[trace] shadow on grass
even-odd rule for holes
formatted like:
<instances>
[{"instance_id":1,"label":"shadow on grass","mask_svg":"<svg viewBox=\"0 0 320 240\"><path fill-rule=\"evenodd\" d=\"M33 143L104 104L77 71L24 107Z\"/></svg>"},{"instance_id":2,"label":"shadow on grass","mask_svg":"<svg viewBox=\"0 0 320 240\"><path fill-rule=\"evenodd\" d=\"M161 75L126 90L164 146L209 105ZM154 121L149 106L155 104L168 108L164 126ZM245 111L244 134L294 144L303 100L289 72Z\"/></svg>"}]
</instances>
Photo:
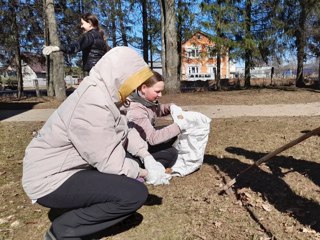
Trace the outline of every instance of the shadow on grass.
<instances>
[{"instance_id":1,"label":"shadow on grass","mask_svg":"<svg viewBox=\"0 0 320 240\"><path fill-rule=\"evenodd\" d=\"M143 218L143 216L139 213L135 212L129 217L115 225L100 232L83 238L81 239L85 240L98 239L115 235L126 231L137 226L142 222Z\"/></svg>"},{"instance_id":2,"label":"shadow on grass","mask_svg":"<svg viewBox=\"0 0 320 240\"><path fill-rule=\"evenodd\" d=\"M102 231L85 237L86 238L82 238L86 240L93 239L99 239L105 237L112 236L128 230L139 225L142 221L143 220L143 216L139 213L135 212L130 216L122 221L114 225L113 226ZM157 196L153 194L149 194L147 199L144 205L147 206L161 205L162 203L162 198ZM48 217L51 222L58 217L65 213L69 211L68 209L50 209L48 213Z\"/></svg>"},{"instance_id":3,"label":"shadow on grass","mask_svg":"<svg viewBox=\"0 0 320 240\"><path fill-rule=\"evenodd\" d=\"M33 109L34 106L40 103L41 102L24 102L15 101L11 102L0 102L0 109L3 110L28 110Z\"/></svg>"},{"instance_id":4,"label":"shadow on grass","mask_svg":"<svg viewBox=\"0 0 320 240\"><path fill-rule=\"evenodd\" d=\"M38 104L38 103L14 102L0 102L0 121L14 116L22 113L31 109L33 109L34 106Z\"/></svg>"},{"instance_id":5,"label":"shadow on grass","mask_svg":"<svg viewBox=\"0 0 320 240\"><path fill-rule=\"evenodd\" d=\"M113 226L98 233L88 236L82 239L88 240L91 239L99 239L105 237L116 235L120 233L124 232L141 224L143 217L141 214L136 212L132 215L121 222ZM162 203L162 198L152 194L149 194L147 200L144 205L146 206L161 205Z\"/></svg>"},{"instance_id":6,"label":"shadow on grass","mask_svg":"<svg viewBox=\"0 0 320 240\"><path fill-rule=\"evenodd\" d=\"M297 220L302 224L307 225L318 232L320 232L320 223L319 219L320 213L320 205L317 203L311 200L298 195L290 187L285 181L281 179L281 175L276 172L268 173L257 167L237 177L237 181L234 187L237 188L248 188L257 193L261 193L262 196L279 211L284 214L288 214ZM220 171L226 174L231 178L235 178L239 173L251 165L243 163L237 159L229 158L220 159L212 155L205 155L204 162L206 164L219 167ZM273 164L277 162L281 165L273 165L279 167L284 167L281 163L291 167L295 167L302 172L312 166L312 168L309 177L313 175L312 180L319 183L319 176L315 176L317 172L319 175L319 168L318 164L309 162L305 160L300 160L279 156L278 155L277 160L273 160ZM242 155L255 161L266 154L229 146L226 151L237 154ZM292 166L289 164L295 161L300 161Z\"/></svg>"},{"instance_id":7,"label":"shadow on grass","mask_svg":"<svg viewBox=\"0 0 320 240\"><path fill-rule=\"evenodd\" d=\"M320 164L315 162L311 162L306 160L296 159L291 156L287 157L283 156L276 156L271 159L265 163L270 169L274 175L280 177L284 177L286 173L293 172L297 172L304 176L308 178L317 185L320 186ZM262 157L266 155L266 153L258 153L244 149L236 147L226 148L228 152L243 156L254 161L255 161ZM282 173L281 168L289 169L288 172Z\"/></svg>"},{"instance_id":8,"label":"shadow on grass","mask_svg":"<svg viewBox=\"0 0 320 240\"><path fill-rule=\"evenodd\" d=\"M147 199L145 203L144 204L145 206L149 206L160 205L162 204L162 200L163 198L153 194L149 194Z\"/></svg>"}]
</instances>

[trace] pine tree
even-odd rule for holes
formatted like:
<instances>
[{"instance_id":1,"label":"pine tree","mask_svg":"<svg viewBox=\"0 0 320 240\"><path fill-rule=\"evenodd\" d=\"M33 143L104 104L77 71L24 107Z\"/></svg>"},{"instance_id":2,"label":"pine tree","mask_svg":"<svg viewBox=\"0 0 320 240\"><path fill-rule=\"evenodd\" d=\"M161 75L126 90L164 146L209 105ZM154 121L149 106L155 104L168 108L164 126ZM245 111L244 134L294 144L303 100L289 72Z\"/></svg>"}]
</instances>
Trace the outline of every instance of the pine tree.
<instances>
[{"instance_id":1,"label":"pine tree","mask_svg":"<svg viewBox=\"0 0 320 240\"><path fill-rule=\"evenodd\" d=\"M183 0L178 0L177 5L177 48L179 60L178 61L178 75L180 80L181 78L181 73L182 51L182 45L185 40L189 39L196 30L200 31L200 29L196 27L196 13L193 11L196 9L197 1L195 0L189 0L181 1Z\"/></svg>"},{"instance_id":2,"label":"pine tree","mask_svg":"<svg viewBox=\"0 0 320 240\"><path fill-rule=\"evenodd\" d=\"M316 57L318 61L318 79L317 83L316 88L320 89L320 2L318 2L310 15L311 15L308 22L307 23L308 34L307 41L307 46L312 55Z\"/></svg>"},{"instance_id":3,"label":"pine tree","mask_svg":"<svg viewBox=\"0 0 320 240\"><path fill-rule=\"evenodd\" d=\"M278 31L274 26L273 22L274 16L275 11L277 6L277 1L269 0L265 1L261 0L257 1L247 0L245 2L245 8L243 9L244 15L243 23L244 29L244 34L241 43L244 47L245 73L245 86L249 88L251 77L250 70L261 63L268 64L270 59L273 58L280 53L278 48L276 42Z\"/></svg>"},{"instance_id":4,"label":"pine tree","mask_svg":"<svg viewBox=\"0 0 320 240\"><path fill-rule=\"evenodd\" d=\"M320 3L316 0L284 0L283 8L282 9L282 13L278 20L283 22L283 29L284 33L290 41L292 47L296 48L297 54L296 53L297 61L296 87L304 87L303 64L306 59L306 54L305 49L307 45L307 32L306 25L308 18L312 12ZM294 41L291 40L294 39Z\"/></svg>"},{"instance_id":5,"label":"pine tree","mask_svg":"<svg viewBox=\"0 0 320 240\"><path fill-rule=\"evenodd\" d=\"M232 41L233 35L232 30L237 22L235 18L237 9L236 8L232 1L224 0L207 0L202 2L200 6L203 12L207 14L207 19L201 23L208 31L213 33L213 37L210 38L215 44L214 48L212 48L209 54L216 55L217 64L216 71L216 81L217 89L220 90L222 85L220 84L221 78L221 58L222 58L229 54L229 48L233 46Z\"/></svg>"}]
</instances>

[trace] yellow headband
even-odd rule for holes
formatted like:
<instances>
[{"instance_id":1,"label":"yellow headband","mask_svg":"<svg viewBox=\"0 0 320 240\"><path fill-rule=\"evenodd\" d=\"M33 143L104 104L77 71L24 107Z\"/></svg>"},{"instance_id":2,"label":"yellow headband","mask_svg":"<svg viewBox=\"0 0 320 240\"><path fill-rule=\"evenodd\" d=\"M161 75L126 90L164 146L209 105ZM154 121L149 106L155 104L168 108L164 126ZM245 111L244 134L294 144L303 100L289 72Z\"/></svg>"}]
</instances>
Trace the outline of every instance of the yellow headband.
<instances>
[{"instance_id":1,"label":"yellow headband","mask_svg":"<svg viewBox=\"0 0 320 240\"><path fill-rule=\"evenodd\" d=\"M127 97L128 96L132 93L131 92L139 86L149 78L154 75L148 66L146 66L134 74L129 77L119 88L118 92L121 102L124 102Z\"/></svg>"}]
</instances>

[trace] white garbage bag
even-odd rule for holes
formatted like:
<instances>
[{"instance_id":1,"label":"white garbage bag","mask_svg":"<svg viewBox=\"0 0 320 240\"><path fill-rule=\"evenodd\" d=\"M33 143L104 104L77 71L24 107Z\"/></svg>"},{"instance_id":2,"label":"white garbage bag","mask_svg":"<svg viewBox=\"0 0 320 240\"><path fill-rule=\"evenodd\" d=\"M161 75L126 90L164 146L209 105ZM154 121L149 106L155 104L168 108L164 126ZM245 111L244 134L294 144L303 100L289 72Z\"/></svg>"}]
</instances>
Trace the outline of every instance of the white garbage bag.
<instances>
[{"instance_id":1,"label":"white garbage bag","mask_svg":"<svg viewBox=\"0 0 320 240\"><path fill-rule=\"evenodd\" d=\"M174 145L178 151L178 156L177 160L175 164L172 168L173 172L172 173L173 176L184 176L189 174L199 169L203 163L204 154L207 143L210 130L210 125L211 119L201 113L189 111L187 112L178 107L177 108L173 107L175 108L171 108L171 114L174 121L179 121L178 118L181 118L181 114L187 122L187 126L186 130L179 135L177 140Z\"/></svg>"}]
</instances>

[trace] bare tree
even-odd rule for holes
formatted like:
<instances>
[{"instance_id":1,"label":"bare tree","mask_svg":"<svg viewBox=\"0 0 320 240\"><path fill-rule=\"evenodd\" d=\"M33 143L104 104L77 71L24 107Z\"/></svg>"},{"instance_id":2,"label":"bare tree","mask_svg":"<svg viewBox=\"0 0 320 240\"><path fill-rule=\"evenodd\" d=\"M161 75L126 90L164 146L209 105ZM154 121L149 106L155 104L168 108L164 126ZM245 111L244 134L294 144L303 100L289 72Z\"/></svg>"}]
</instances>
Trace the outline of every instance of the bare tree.
<instances>
[{"instance_id":1,"label":"bare tree","mask_svg":"<svg viewBox=\"0 0 320 240\"><path fill-rule=\"evenodd\" d=\"M177 49L177 34L176 25L175 4L175 0L160 0L161 14L161 22L162 44L162 54L161 52L162 60L162 64L163 74L166 80L167 92L175 93L179 91L180 85L180 79L178 73L178 65L179 67L178 61L179 61Z\"/></svg>"},{"instance_id":2,"label":"bare tree","mask_svg":"<svg viewBox=\"0 0 320 240\"><path fill-rule=\"evenodd\" d=\"M143 30L142 28L143 42L143 55L144 59L148 64L149 58L148 52L149 50L148 31L148 18L147 5L147 1L145 0L141 0L142 10L142 22Z\"/></svg>"},{"instance_id":3,"label":"bare tree","mask_svg":"<svg viewBox=\"0 0 320 240\"><path fill-rule=\"evenodd\" d=\"M65 84L64 79L64 62L63 53L61 52L55 52L50 55L50 77L52 76L56 99L62 101L66 98ZM55 15L54 4L53 0L44 0L45 6L44 6L48 25L49 35L49 44L51 45L60 46L60 41L58 35L56 20Z\"/></svg>"}]
</instances>

